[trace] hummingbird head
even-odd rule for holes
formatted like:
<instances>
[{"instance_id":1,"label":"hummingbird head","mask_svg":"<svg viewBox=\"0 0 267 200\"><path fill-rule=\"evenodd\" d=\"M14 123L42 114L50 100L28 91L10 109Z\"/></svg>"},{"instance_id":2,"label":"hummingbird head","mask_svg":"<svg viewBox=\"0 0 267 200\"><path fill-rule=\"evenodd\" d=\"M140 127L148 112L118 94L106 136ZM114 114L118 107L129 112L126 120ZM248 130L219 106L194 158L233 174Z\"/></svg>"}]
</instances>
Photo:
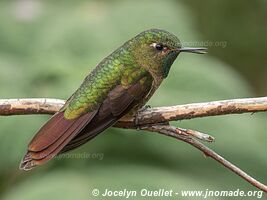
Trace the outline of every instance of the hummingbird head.
<instances>
[{"instance_id":1,"label":"hummingbird head","mask_svg":"<svg viewBox=\"0 0 267 200\"><path fill-rule=\"evenodd\" d=\"M131 52L132 52L135 62L140 66L144 68L148 71L155 77L155 76L159 77L166 78L169 72L171 66L181 51L182 52L201 53L206 53L206 48L188 48L182 47L180 40L173 34L168 32L164 30L156 29L151 29L143 32L139 34L131 40L130 40L128 44Z\"/></svg>"}]
</instances>

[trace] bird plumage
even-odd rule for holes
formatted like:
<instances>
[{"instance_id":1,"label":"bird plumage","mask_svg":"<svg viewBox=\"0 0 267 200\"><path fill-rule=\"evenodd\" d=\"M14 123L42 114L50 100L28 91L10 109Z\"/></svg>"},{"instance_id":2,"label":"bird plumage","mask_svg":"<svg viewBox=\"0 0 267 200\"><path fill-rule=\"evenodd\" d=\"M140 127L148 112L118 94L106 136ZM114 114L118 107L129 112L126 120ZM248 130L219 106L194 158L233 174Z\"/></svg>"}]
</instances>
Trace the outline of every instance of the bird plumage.
<instances>
[{"instance_id":1,"label":"bird plumage","mask_svg":"<svg viewBox=\"0 0 267 200\"><path fill-rule=\"evenodd\" d=\"M86 77L81 85L67 101L60 111L53 116L38 132L28 146L27 152L21 163L20 168L24 170L29 170L38 165L44 164L58 154L68 151L85 143L115 123L123 116L132 110L137 110L145 104L159 86L163 79L167 77L170 68L179 53L177 49L181 48L179 39L174 35L166 31L157 29L153 29L142 32L138 35L124 44L100 62L94 70Z\"/></svg>"}]
</instances>

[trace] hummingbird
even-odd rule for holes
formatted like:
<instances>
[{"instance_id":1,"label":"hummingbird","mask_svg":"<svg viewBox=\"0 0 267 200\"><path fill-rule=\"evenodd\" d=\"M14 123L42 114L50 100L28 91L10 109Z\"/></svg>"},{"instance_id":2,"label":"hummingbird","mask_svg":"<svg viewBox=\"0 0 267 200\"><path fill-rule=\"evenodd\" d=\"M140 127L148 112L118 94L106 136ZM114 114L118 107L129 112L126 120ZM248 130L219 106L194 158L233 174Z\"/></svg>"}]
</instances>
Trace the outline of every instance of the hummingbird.
<instances>
[{"instance_id":1,"label":"hummingbird","mask_svg":"<svg viewBox=\"0 0 267 200\"><path fill-rule=\"evenodd\" d=\"M47 121L40 129L30 142L28 146L27 151L20 164L20 170L30 170L47 162L57 155L68 151L78 147L89 141L103 131L116 123L120 118L129 113L135 113L145 105L169 73L171 66L177 57L182 52L201 53L206 53L206 48L196 48L182 47L180 40L173 34L167 31L159 29L151 29L142 32L125 43L101 61L86 77L80 86L68 99L62 108Z\"/></svg>"}]
</instances>

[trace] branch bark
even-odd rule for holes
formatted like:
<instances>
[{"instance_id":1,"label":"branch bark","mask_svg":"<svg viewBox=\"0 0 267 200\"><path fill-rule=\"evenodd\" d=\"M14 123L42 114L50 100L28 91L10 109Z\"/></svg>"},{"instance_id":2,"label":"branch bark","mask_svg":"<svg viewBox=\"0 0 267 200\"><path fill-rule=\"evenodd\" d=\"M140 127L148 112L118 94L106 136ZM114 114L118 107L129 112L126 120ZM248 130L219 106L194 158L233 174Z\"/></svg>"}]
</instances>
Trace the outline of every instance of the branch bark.
<instances>
[{"instance_id":1,"label":"branch bark","mask_svg":"<svg viewBox=\"0 0 267 200\"><path fill-rule=\"evenodd\" d=\"M148 124L152 124L163 123L170 121L174 121L188 119L211 116L233 114L238 114L252 112L260 112L267 111L267 97L261 97L257 98L252 98L236 99L210 102L189 104L179 105L174 106L162 107L148 108L139 112L137 116L126 116L120 119L116 126L117 127L132 128L136 128L136 126L143 126ZM16 115L39 114L52 114L56 112L63 106L65 102L64 100L45 98L28 98L24 99L4 99L0 100L0 115Z\"/></svg>"},{"instance_id":2,"label":"branch bark","mask_svg":"<svg viewBox=\"0 0 267 200\"><path fill-rule=\"evenodd\" d=\"M118 123L114 125L115 127L147 130L147 131L160 133L166 136L172 137L187 143L202 151L205 155L210 157L235 173L254 186L267 193L267 186L261 183L246 173L200 142L197 139L209 142L213 142L214 138L206 134L197 131L170 126L168 121L172 121L202 117L221 115L246 113L251 112L260 112L267 111L267 97L262 97L260 98L234 99L232 100L217 101L202 103L189 104L173 106L150 108L142 110L135 116L126 116L120 119ZM29 99L4 99L0 100L0 116L38 114L53 114L59 110L64 105L65 101L57 99L33 98Z\"/></svg>"},{"instance_id":3,"label":"branch bark","mask_svg":"<svg viewBox=\"0 0 267 200\"><path fill-rule=\"evenodd\" d=\"M128 128L134 126L136 122L140 126L150 124L164 123L164 122L181 120L197 118L202 117L214 116L232 114L238 114L252 112L252 113L259 112L267 111L267 97L261 97L259 98L254 98L236 99L210 102L189 104L180 105L163 107L158 107L146 109L140 112L139 112L137 116L128 116L124 117L118 122L118 126L122 126Z\"/></svg>"}]
</instances>

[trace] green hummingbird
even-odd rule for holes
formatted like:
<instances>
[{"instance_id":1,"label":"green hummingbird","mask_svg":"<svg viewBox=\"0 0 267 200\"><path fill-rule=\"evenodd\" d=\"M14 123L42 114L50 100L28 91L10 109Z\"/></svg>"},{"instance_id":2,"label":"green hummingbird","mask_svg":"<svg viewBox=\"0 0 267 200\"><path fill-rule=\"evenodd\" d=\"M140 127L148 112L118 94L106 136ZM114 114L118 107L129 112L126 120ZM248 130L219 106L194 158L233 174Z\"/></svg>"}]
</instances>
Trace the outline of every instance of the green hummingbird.
<instances>
[{"instance_id":1,"label":"green hummingbird","mask_svg":"<svg viewBox=\"0 0 267 200\"><path fill-rule=\"evenodd\" d=\"M63 107L45 123L31 141L28 146L27 152L20 164L20 169L25 170L30 170L36 166L44 164L58 154L71 150L85 143L115 123L123 116L130 112L134 112L143 107L154 93L164 79L168 76L170 68L180 52L205 53L207 48L186 48L182 47L180 40L173 34L164 30L156 29L150 29L139 34L125 43L99 63L84 80L80 87L72 94Z\"/></svg>"}]
</instances>

